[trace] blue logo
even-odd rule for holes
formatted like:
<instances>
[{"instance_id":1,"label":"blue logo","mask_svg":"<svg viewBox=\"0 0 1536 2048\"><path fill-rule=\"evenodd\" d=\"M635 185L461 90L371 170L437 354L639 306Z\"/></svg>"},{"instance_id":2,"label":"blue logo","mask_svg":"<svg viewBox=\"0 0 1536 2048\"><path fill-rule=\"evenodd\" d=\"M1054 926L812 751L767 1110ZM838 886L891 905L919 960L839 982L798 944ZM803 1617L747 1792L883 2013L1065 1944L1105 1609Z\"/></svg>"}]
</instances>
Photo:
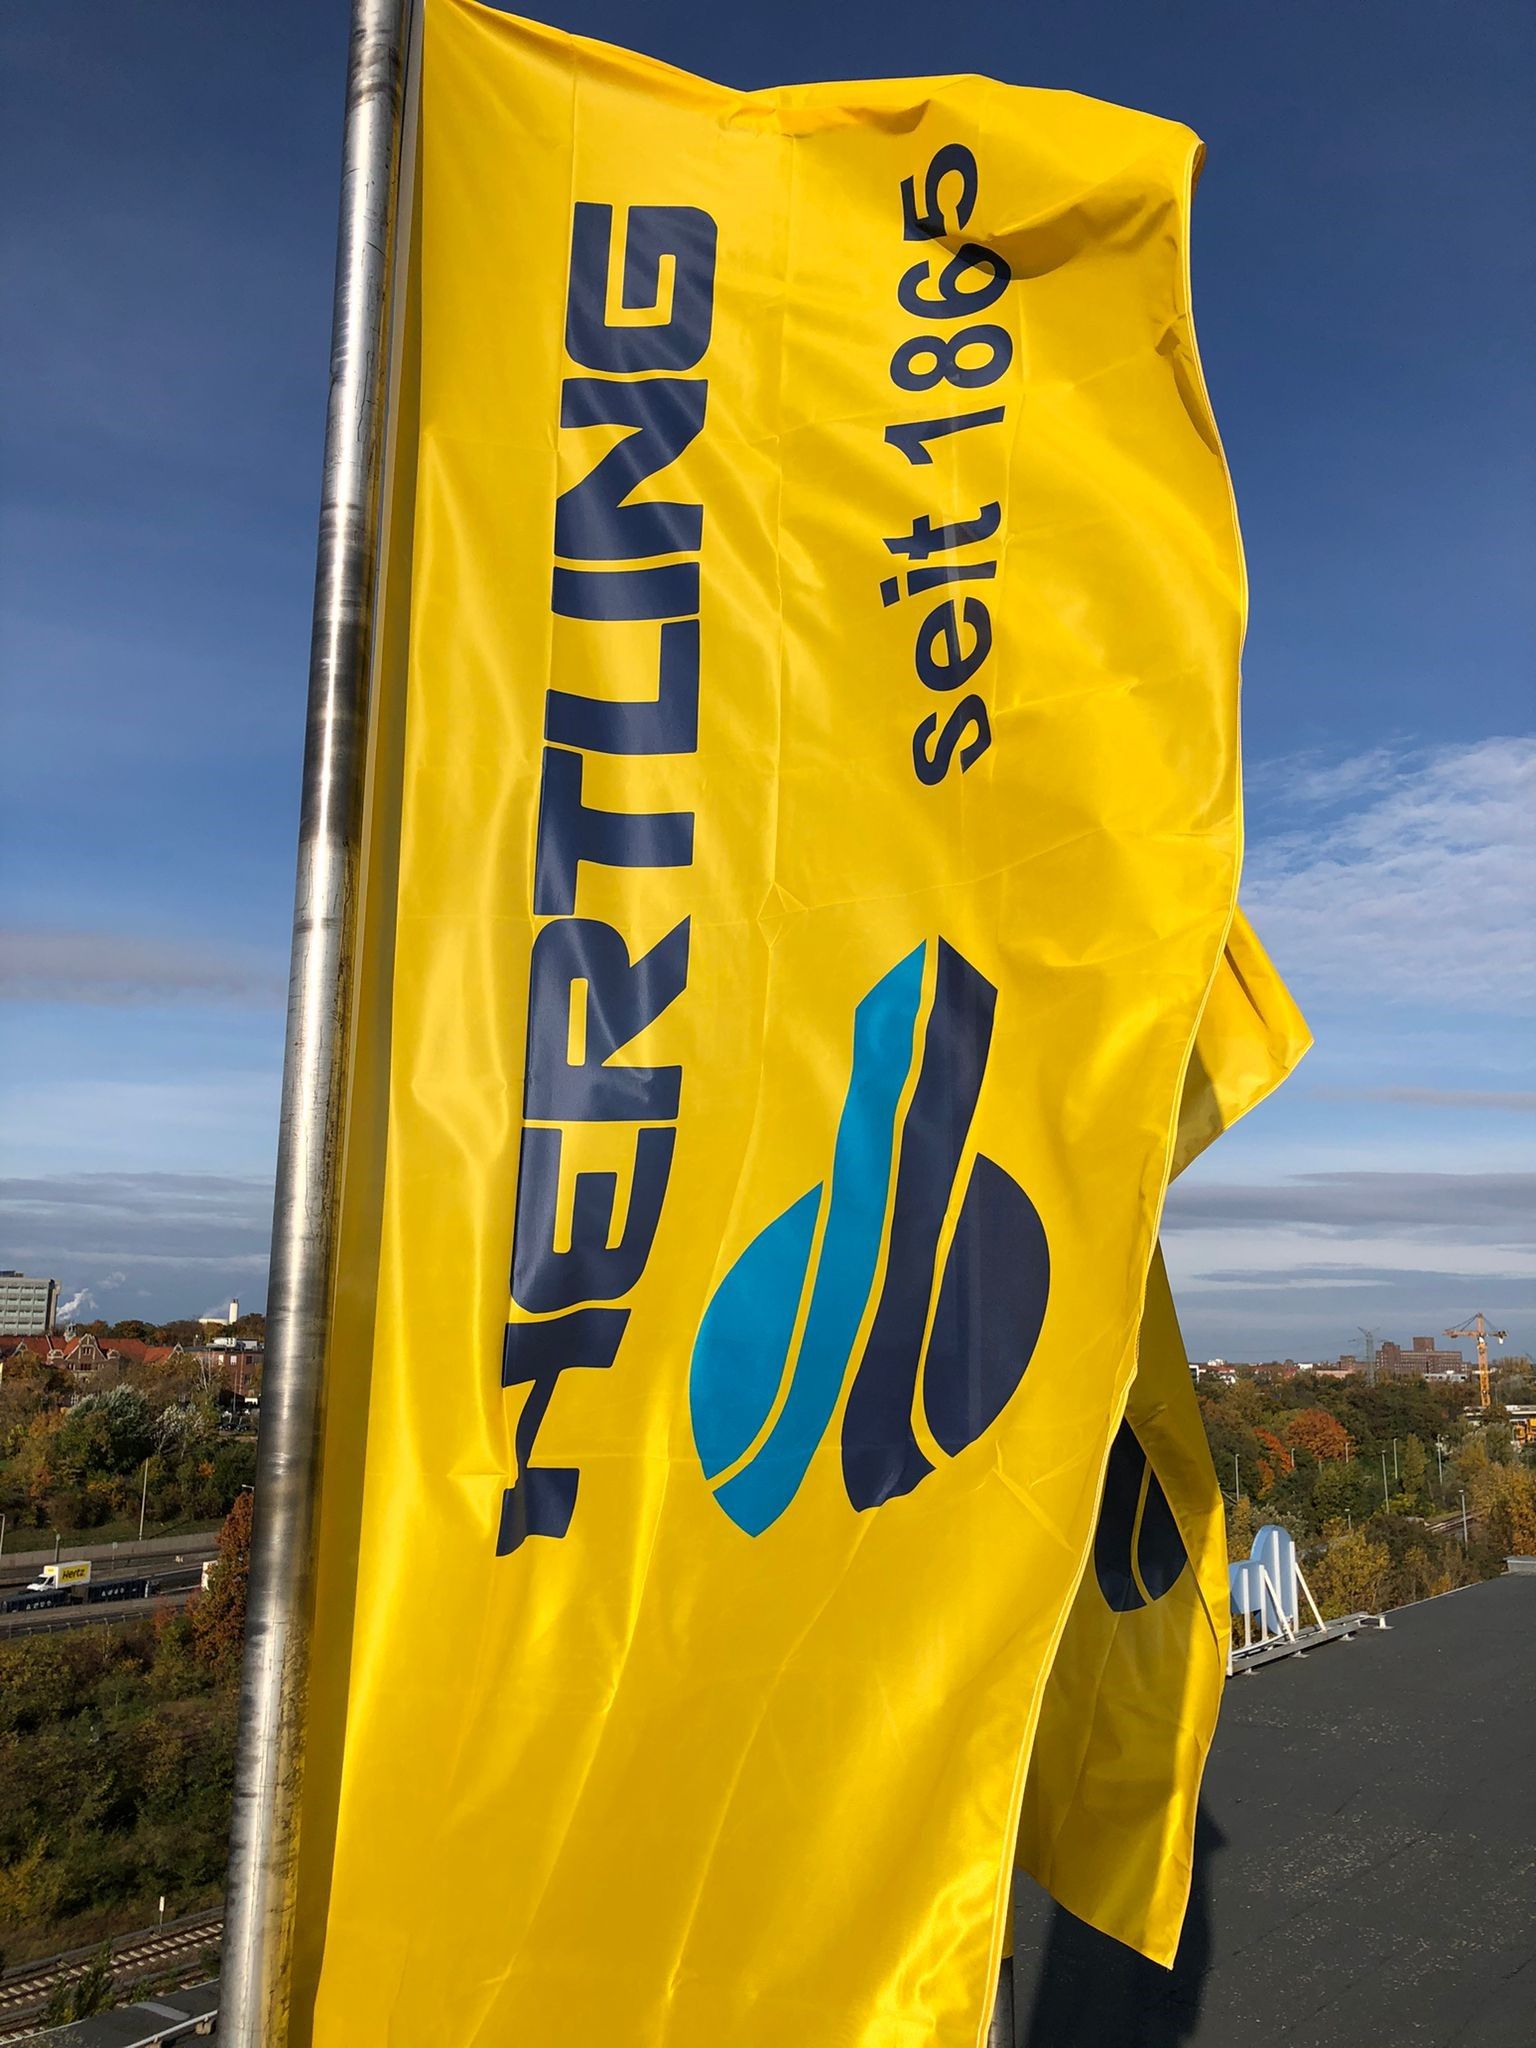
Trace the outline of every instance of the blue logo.
<instances>
[{"instance_id":1,"label":"blue logo","mask_svg":"<svg viewBox=\"0 0 1536 2048\"><path fill-rule=\"evenodd\" d=\"M929 1441L950 1458L974 1442L996 1421L1024 1375L1038 1340L1049 1289L1049 1255L1042 1221L1024 1190L988 1156L974 1155L948 1254L938 1271L939 1241L963 1160L988 1060L998 990L942 939L917 947L870 989L854 1010L851 1069L828 1176L758 1234L723 1276L695 1338L689 1385L693 1428L700 1461L722 1509L743 1531L759 1536L789 1507L838 1409L873 1290L879 1289L843 1411L840 1460L848 1499L858 1511L912 1491L935 1468L913 1429L919 1399ZM935 949L933 999L919 1039L926 958ZM904 1120L897 1118L915 1059L917 1070Z\"/></svg>"},{"instance_id":2,"label":"blue logo","mask_svg":"<svg viewBox=\"0 0 1536 2048\"><path fill-rule=\"evenodd\" d=\"M1132 1612L1162 1598L1175 1585L1189 1560L1168 1500L1131 1426L1123 1420L1110 1449L1102 1501L1094 1542L1094 1566L1099 1588L1108 1606L1116 1612Z\"/></svg>"}]
</instances>

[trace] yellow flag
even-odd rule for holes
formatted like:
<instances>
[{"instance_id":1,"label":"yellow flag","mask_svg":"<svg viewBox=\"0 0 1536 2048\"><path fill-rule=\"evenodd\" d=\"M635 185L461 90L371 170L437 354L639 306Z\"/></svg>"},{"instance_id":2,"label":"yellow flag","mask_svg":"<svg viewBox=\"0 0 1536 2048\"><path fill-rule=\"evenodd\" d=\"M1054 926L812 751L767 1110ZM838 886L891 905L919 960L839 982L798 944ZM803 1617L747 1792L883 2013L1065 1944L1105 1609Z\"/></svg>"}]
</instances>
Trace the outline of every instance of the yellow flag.
<instances>
[{"instance_id":1,"label":"yellow flag","mask_svg":"<svg viewBox=\"0 0 1536 2048\"><path fill-rule=\"evenodd\" d=\"M1110 1447L1092 1553L1054 1661L1030 1761L1019 1843L1019 1864L1079 1918L1167 1966L1174 1961L1190 1889L1198 1792L1224 1685L1229 1626L1224 1512L1160 1250L1149 1279L1137 1366L1123 1421ZM1239 909L1202 1019L1181 1102L1175 1158L1177 1171L1286 1079L1312 1042L1300 1012Z\"/></svg>"},{"instance_id":2,"label":"yellow flag","mask_svg":"<svg viewBox=\"0 0 1536 2048\"><path fill-rule=\"evenodd\" d=\"M326 1447L290 2039L325 2044L667 2048L920 2048L981 2039L1000 1945L1024 1770L1042 1691L1091 1540L1106 1449L1124 1407L1187 1063L1232 916L1239 848L1235 710L1244 585L1230 493L1190 333L1186 243L1196 139L1176 125L1072 96L958 78L736 92L457 0L428 0L364 890L364 939Z\"/></svg>"}]
</instances>

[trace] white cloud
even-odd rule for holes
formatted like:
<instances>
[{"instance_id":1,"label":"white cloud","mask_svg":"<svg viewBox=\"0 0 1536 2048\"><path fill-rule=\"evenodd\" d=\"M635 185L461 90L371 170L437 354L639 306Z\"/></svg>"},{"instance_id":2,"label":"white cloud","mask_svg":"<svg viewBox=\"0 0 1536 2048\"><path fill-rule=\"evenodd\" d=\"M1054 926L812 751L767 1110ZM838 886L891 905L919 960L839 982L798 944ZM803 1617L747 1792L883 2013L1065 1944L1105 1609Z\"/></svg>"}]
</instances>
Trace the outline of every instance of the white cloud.
<instances>
[{"instance_id":1,"label":"white cloud","mask_svg":"<svg viewBox=\"0 0 1536 2048\"><path fill-rule=\"evenodd\" d=\"M1523 1014L1536 1005L1536 738L1517 736L1419 752L1381 747L1330 766L1305 756L1259 766L1253 777L1256 813L1282 825L1249 847L1243 900L1268 948L1306 1006L1362 1004Z\"/></svg>"}]
</instances>

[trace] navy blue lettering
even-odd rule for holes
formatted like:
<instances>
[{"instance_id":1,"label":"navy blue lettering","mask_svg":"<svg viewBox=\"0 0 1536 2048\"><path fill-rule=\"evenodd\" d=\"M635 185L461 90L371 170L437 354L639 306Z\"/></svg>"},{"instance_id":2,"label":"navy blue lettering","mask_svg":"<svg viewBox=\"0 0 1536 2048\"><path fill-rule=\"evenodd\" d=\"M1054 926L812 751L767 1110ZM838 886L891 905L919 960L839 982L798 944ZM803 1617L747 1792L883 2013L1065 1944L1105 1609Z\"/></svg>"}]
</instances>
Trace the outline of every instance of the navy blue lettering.
<instances>
[{"instance_id":1,"label":"navy blue lettering","mask_svg":"<svg viewBox=\"0 0 1536 2048\"><path fill-rule=\"evenodd\" d=\"M643 481L670 465L699 434L704 422L707 388L705 381L658 378L629 382L583 378L566 380L562 390L562 427L623 426L632 430L598 462L584 478L558 496L555 517L555 554L568 560L631 561L661 555L697 551L702 541L702 506L660 501L629 504L628 497Z\"/></svg>"},{"instance_id":2,"label":"navy blue lettering","mask_svg":"<svg viewBox=\"0 0 1536 2048\"><path fill-rule=\"evenodd\" d=\"M717 232L713 218L695 207L632 205L627 216L621 304L626 311L660 310L663 265L671 271L670 307L665 321L611 326L606 321L614 209L608 205L577 203L574 212L566 332L567 354L587 369L627 376L656 371L685 371L702 359L711 335Z\"/></svg>"},{"instance_id":3,"label":"navy blue lettering","mask_svg":"<svg viewBox=\"0 0 1536 2048\"><path fill-rule=\"evenodd\" d=\"M573 1467L534 1467L532 1460L537 1435L562 1371L573 1369L606 1369L612 1365L628 1318L627 1309L585 1307L550 1322L508 1324L504 1337L502 1386L530 1386L514 1435L518 1474L513 1486L504 1491L496 1554L511 1554L531 1535L561 1538L567 1533L577 1497L580 1473Z\"/></svg>"},{"instance_id":4,"label":"navy blue lettering","mask_svg":"<svg viewBox=\"0 0 1536 2048\"><path fill-rule=\"evenodd\" d=\"M687 755L697 750L700 638L697 618L667 622L660 627L658 695L654 701L601 700L552 689L546 693L545 737L555 744L618 756Z\"/></svg>"},{"instance_id":5,"label":"navy blue lettering","mask_svg":"<svg viewBox=\"0 0 1536 2048\"><path fill-rule=\"evenodd\" d=\"M610 867L669 868L688 866L692 861L693 813L618 813L589 808L582 800L583 766L581 754L548 746L544 748L536 843L534 910L540 916L569 916L575 911L578 867L583 860Z\"/></svg>"},{"instance_id":6,"label":"navy blue lettering","mask_svg":"<svg viewBox=\"0 0 1536 2048\"><path fill-rule=\"evenodd\" d=\"M632 965L624 938L609 925L592 919L564 918L545 926L536 936L532 952L524 1116L539 1121L657 1121L677 1117L682 1068L609 1065L612 1057L647 1027L682 993L687 980L689 925L686 919ZM569 1029L573 990L578 981L586 986L583 1057L577 1065L569 1061Z\"/></svg>"},{"instance_id":7,"label":"navy blue lettering","mask_svg":"<svg viewBox=\"0 0 1536 2048\"><path fill-rule=\"evenodd\" d=\"M558 1128L527 1126L523 1131L515 1218L511 1294L518 1305L530 1314L549 1314L589 1302L616 1302L636 1284L644 1268L655 1234L668 1181L675 1139L673 1130L645 1126L637 1130L631 1192L619 1241L611 1245L619 1177L613 1172L579 1172L574 1176L571 1245L557 1250L555 1237L564 1133Z\"/></svg>"},{"instance_id":8,"label":"navy blue lettering","mask_svg":"<svg viewBox=\"0 0 1536 2048\"><path fill-rule=\"evenodd\" d=\"M552 610L560 616L597 622L658 620L687 617L699 611L699 565L693 561L639 569L592 571L555 567L552 573Z\"/></svg>"},{"instance_id":9,"label":"navy blue lettering","mask_svg":"<svg viewBox=\"0 0 1536 2048\"><path fill-rule=\"evenodd\" d=\"M532 908L541 921L530 952L522 1134L509 1282L517 1309L546 1321L511 1323L505 1334L503 1385L528 1389L515 1431L516 1479L504 1489L497 1553L515 1552L530 1536L565 1537L578 1500L579 1470L534 1464L535 1441L563 1370L613 1365L629 1312L613 1306L638 1284L651 1252L669 1182L683 1073L678 1065L620 1064L619 1056L686 990L690 924L686 918L636 959L621 931L575 912L582 863L637 870L688 867L694 854L692 812L609 812L583 802L584 754L685 756L697 751L700 666L700 563L694 558L703 539L702 505L634 494L669 467L704 429L707 383L675 374L697 366L710 341L717 229L710 216L691 206L632 206L624 219L620 311L609 324L614 208L581 202L574 207L566 324L567 354L595 376L569 376L562 386L561 429L620 428L622 436L556 502L550 608L557 617L586 623L655 622L658 626L656 696L642 700L547 689ZM570 1243L557 1245L566 1132L587 1124L630 1130L634 1158L621 1222L618 1172L569 1168Z\"/></svg>"},{"instance_id":10,"label":"navy blue lettering","mask_svg":"<svg viewBox=\"0 0 1536 2048\"><path fill-rule=\"evenodd\" d=\"M915 518L910 534L884 540L885 549L894 554L903 554L913 561L924 561L932 554L985 541L996 532L1001 520L1000 503L993 501L982 506L974 519L936 526L927 514Z\"/></svg>"},{"instance_id":11,"label":"navy blue lettering","mask_svg":"<svg viewBox=\"0 0 1536 2048\"><path fill-rule=\"evenodd\" d=\"M915 729L912 743L914 767L918 777L927 787L944 781L958 753L961 772L965 773L991 744L992 734L985 700L972 692L951 707L941 731L936 713L924 718ZM967 728L974 726L974 735L962 744Z\"/></svg>"},{"instance_id":12,"label":"navy blue lettering","mask_svg":"<svg viewBox=\"0 0 1536 2048\"><path fill-rule=\"evenodd\" d=\"M927 688L938 691L954 689L969 681L990 655L993 637L990 613L980 598L964 599L963 612L954 598L940 604L929 612L918 631L914 652L917 675ZM968 653L961 645L961 618L974 637Z\"/></svg>"}]
</instances>

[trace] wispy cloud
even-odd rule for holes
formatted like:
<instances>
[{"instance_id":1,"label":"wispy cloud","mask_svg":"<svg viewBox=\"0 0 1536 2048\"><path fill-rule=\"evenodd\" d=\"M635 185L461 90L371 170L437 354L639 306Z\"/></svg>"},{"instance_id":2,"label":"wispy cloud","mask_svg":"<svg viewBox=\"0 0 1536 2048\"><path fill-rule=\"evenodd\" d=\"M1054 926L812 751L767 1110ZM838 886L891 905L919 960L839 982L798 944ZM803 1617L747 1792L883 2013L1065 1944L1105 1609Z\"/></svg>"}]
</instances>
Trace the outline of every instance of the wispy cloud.
<instances>
[{"instance_id":1,"label":"wispy cloud","mask_svg":"<svg viewBox=\"0 0 1536 2048\"><path fill-rule=\"evenodd\" d=\"M1248 1185L1181 1180L1170 1190L1165 1219L1166 1230L1245 1231L1262 1224L1359 1239L1384 1233L1525 1248L1536 1236L1536 1173L1432 1173L1333 1171L1288 1176L1274 1184Z\"/></svg>"},{"instance_id":2,"label":"wispy cloud","mask_svg":"<svg viewBox=\"0 0 1536 2048\"><path fill-rule=\"evenodd\" d=\"M1347 1102L1378 1102L1409 1107L1446 1108L1460 1111L1489 1110L1519 1114L1536 1114L1536 1091L1499 1091L1401 1086L1356 1088L1292 1085L1293 1094L1309 1096L1314 1099Z\"/></svg>"},{"instance_id":3,"label":"wispy cloud","mask_svg":"<svg viewBox=\"0 0 1536 2048\"><path fill-rule=\"evenodd\" d=\"M115 1006L194 1001L275 1007L283 1003L286 987L286 964L253 949L210 939L205 947L167 938L80 930L15 929L0 931L0 1000L19 1003L64 1003Z\"/></svg>"},{"instance_id":4,"label":"wispy cloud","mask_svg":"<svg viewBox=\"0 0 1536 2048\"><path fill-rule=\"evenodd\" d=\"M1256 818L1260 823L1245 871L1244 898L1260 934L1304 1001L1524 1013L1536 1004L1536 737L1513 737L1424 750L1379 747L1332 764L1303 756L1258 765L1251 778Z\"/></svg>"},{"instance_id":5,"label":"wispy cloud","mask_svg":"<svg viewBox=\"0 0 1536 2048\"><path fill-rule=\"evenodd\" d=\"M192 1314L213 1288L260 1297L268 1262L272 1193L270 1179L205 1174L115 1173L0 1179L0 1253L5 1263L55 1275L80 1296L76 1309L96 1305L107 1314L127 1310L131 1278L135 1308L147 1292L152 1314Z\"/></svg>"}]
</instances>

